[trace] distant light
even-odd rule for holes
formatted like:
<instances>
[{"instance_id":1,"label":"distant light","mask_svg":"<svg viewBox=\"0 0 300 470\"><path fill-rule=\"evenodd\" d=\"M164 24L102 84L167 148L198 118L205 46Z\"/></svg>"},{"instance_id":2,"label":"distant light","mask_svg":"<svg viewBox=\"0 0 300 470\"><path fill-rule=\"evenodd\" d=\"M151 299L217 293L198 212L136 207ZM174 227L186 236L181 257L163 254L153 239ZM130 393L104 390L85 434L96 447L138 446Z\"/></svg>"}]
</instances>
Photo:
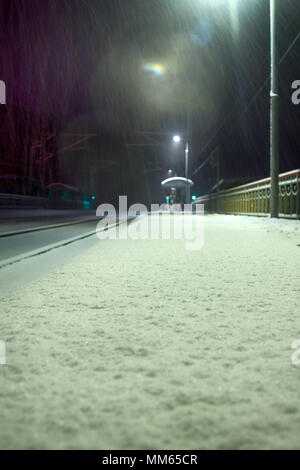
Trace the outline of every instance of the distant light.
<instances>
[{"instance_id":1,"label":"distant light","mask_svg":"<svg viewBox=\"0 0 300 470\"><path fill-rule=\"evenodd\" d=\"M95 196L92 196L92 200L95 200Z\"/></svg>"},{"instance_id":2,"label":"distant light","mask_svg":"<svg viewBox=\"0 0 300 470\"><path fill-rule=\"evenodd\" d=\"M193 195L192 198L192 200L196 200L197 196L196 198L196 195Z\"/></svg>"},{"instance_id":3,"label":"distant light","mask_svg":"<svg viewBox=\"0 0 300 470\"><path fill-rule=\"evenodd\" d=\"M89 210L91 207L91 202L87 200L84 200L83 203L83 209L85 210Z\"/></svg>"},{"instance_id":4,"label":"distant light","mask_svg":"<svg viewBox=\"0 0 300 470\"><path fill-rule=\"evenodd\" d=\"M166 70L165 71L165 67L161 64L157 63L148 63L144 65L143 69L144 71L156 76L160 76L164 74Z\"/></svg>"},{"instance_id":5,"label":"distant light","mask_svg":"<svg viewBox=\"0 0 300 470\"><path fill-rule=\"evenodd\" d=\"M172 170L170 169L169 168L168 173L172 173Z\"/></svg>"},{"instance_id":6,"label":"distant light","mask_svg":"<svg viewBox=\"0 0 300 470\"><path fill-rule=\"evenodd\" d=\"M179 135L175 135L174 137L173 135L173 140L175 143L179 143L181 141L181 137Z\"/></svg>"}]
</instances>

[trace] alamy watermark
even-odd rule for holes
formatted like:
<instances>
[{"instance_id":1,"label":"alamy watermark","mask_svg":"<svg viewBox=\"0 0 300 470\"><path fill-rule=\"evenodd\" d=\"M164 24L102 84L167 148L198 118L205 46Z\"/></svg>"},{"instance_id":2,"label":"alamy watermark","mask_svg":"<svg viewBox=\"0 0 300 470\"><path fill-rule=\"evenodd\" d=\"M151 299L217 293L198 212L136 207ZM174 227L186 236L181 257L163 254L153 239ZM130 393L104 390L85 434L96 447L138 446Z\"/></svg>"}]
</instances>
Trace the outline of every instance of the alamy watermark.
<instances>
[{"instance_id":1,"label":"alamy watermark","mask_svg":"<svg viewBox=\"0 0 300 470\"><path fill-rule=\"evenodd\" d=\"M292 98L292 103L295 105L299 105L300 103L300 80L294 80L292 84L292 89L295 90L292 94L291 100Z\"/></svg>"},{"instance_id":2,"label":"alamy watermark","mask_svg":"<svg viewBox=\"0 0 300 470\"><path fill-rule=\"evenodd\" d=\"M5 365L6 363L6 346L4 341L0 340L0 365Z\"/></svg>"},{"instance_id":3,"label":"alamy watermark","mask_svg":"<svg viewBox=\"0 0 300 470\"><path fill-rule=\"evenodd\" d=\"M295 350L292 355L291 358L292 364L296 366L299 366L300 364L300 339L296 340L294 340L291 346L293 347L291 348Z\"/></svg>"},{"instance_id":4,"label":"alamy watermark","mask_svg":"<svg viewBox=\"0 0 300 470\"><path fill-rule=\"evenodd\" d=\"M184 240L186 250L200 250L204 244L204 204L185 204L183 211L180 204L169 205L167 204L151 204L150 212L144 204L136 203L127 208L127 196L119 196L119 206L117 210L112 204L101 204L97 209L96 213L101 219L97 225L96 233L98 238L102 240L105 239L121 240L130 239L135 240L139 239L164 240Z\"/></svg>"},{"instance_id":5,"label":"alamy watermark","mask_svg":"<svg viewBox=\"0 0 300 470\"><path fill-rule=\"evenodd\" d=\"M0 104L6 104L6 86L4 81L0 80Z\"/></svg>"}]
</instances>

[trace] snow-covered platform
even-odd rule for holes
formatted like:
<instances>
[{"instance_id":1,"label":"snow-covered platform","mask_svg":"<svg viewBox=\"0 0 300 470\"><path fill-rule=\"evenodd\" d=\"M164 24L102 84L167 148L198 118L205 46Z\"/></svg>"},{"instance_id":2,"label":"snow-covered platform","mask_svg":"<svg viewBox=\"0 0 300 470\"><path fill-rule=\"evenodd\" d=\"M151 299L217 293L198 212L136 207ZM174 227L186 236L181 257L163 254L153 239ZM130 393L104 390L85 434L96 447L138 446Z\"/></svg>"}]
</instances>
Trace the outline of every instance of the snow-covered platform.
<instances>
[{"instance_id":1,"label":"snow-covered platform","mask_svg":"<svg viewBox=\"0 0 300 470\"><path fill-rule=\"evenodd\" d=\"M300 368L292 360L292 343L300 337L299 301L300 297L300 222L229 216L206 216L204 247L198 251L185 250L185 240L112 240L100 241L83 253L1 300L1 318L0 339L6 343L6 365L0 365L0 448L69 449L294 449L299 448L300 430L299 390Z\"/></svg>"}]
</instances>

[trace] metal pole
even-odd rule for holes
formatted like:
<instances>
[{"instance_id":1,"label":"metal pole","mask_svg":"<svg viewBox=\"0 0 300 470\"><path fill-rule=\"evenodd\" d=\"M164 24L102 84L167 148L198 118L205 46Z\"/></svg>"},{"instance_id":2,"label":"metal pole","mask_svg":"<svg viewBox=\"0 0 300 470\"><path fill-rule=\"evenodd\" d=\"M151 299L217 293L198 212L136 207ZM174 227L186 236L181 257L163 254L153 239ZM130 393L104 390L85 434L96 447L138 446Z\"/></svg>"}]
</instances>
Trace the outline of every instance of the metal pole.
<instances>
[{"instance_id":1,"label":"metal pole","mask_svg":"<svg viewBox=\"0 0 300 470\"><path fill-rule=\"evenodd\" d=\"M271 48L270 52L271 58L271 80L270 103L270 165L271 187L270 203L271 215L272 218L277 218L279 210L279 99L278 76L278 61L277 38L277 24L276 20L277 16L276 12L277 6L277 0L270 0L270 21L271 27L270 36Z\"/></svg>"},{"instance_id":2,"label":"metal pole","mask_svg":"<svg viewBox=\"0 0 300 470\"><path fill-rule=\"evenodd\" d=\"M220 177L220 150L218 146L216 150L217 154L217 158L216 165L217 163L216 170L217 188L217 212L219 215L220 211L220 189L219 185Z\"/></svg>"},{"instance_id":3,"label":"metal pole","mask_svg":"<svg viewBox=\"0 0 300 470\"><path fill-rule=\"evenodd\" d=\"M186 181L187 179L188 181L188 175L189 171L188 165L189 147L188 141L186 141L185 154L185 173ZM190 202L190 187L187 181L186 182L186 189L185 196L186 194L185 200L186 198L186 204L189 204Z\"/></svg>"}]
</instances>

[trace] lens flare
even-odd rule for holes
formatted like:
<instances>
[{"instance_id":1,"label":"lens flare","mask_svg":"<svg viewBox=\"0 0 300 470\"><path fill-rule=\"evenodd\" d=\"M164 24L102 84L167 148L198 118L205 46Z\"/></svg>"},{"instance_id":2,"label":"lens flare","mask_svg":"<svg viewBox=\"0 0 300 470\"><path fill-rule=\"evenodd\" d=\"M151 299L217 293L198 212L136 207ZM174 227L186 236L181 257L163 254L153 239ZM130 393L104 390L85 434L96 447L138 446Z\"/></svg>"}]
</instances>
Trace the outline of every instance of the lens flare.
<instances>
[{"instance_id":1,"label":"lens flare","mask_svg":"<svg viewBox=\"0 0 300 470\"><path fill-rule=\"evenodd\" d=\"M143 70L148 73L152 75L159 76L163 76L166 71L165 67L161 64L157 63L148 63L144 65Z\"/></svg>"}]
</instances>

